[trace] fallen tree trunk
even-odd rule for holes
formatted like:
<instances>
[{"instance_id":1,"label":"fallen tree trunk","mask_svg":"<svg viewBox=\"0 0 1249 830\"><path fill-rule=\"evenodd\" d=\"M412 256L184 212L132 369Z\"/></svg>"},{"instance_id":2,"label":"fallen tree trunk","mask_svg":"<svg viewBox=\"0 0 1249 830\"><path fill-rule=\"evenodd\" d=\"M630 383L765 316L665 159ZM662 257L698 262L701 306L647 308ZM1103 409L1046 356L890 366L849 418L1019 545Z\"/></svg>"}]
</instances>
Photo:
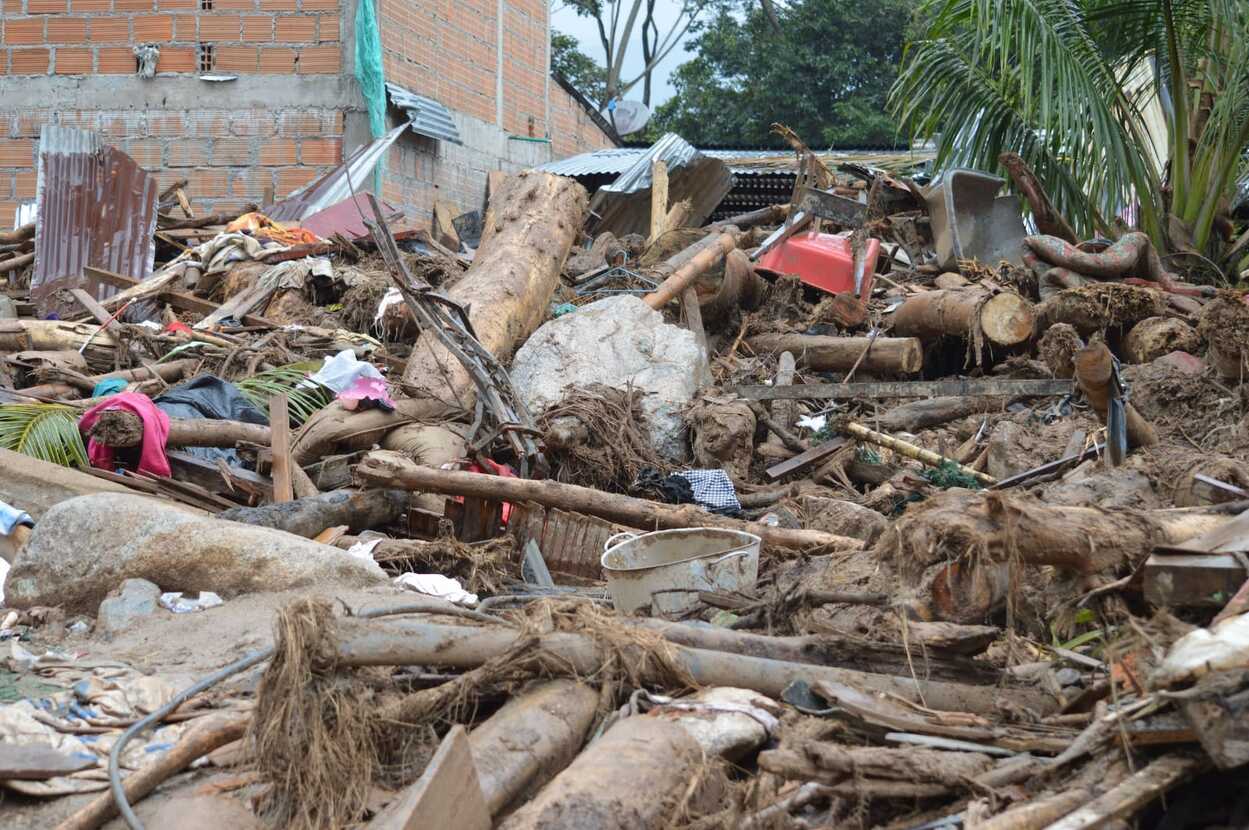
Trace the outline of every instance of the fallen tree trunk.
<instances>
[{"instance_id":1,"label":"fallen tree trunk","mask_svg":"<svg viewBox=\"0 0 1249 830\"><path fill-rule=\"evenodd\" d=\"M727 231L704 245L706 239L694 244L703 248L665 278L657 289L642 298L652 309L660 309L670 301L680 296L686 288L691 286L698 277L712 268L731 251L737 248L737 234ZM682 257L685 252L680 252L668 261Z\"/></svg>"},{"instance_id":2,"label":"fallen tree trunk","mask_svg":"<svg viewBox=\"0 0 1249 830\"><path fill-rule=\"evenodd\" d=\"M166 447L233 447L240 443L250 443L267 446L270 442L270 428L266 425L224 420L204 419L170 419L170 428ZM122 448L139 446L143 436L143 424L138 415L127 410L116 409L103 411L89 434L99 443L109 447Z\"/></svg>"},{"instance_id":3,"label":"fallen tree trunk","mask_svg":"<svg viewBox=\"0 0 1249 830\"><path fill-rule=\"evenodd\" d=\"M117 378L130 382L147 380L157 377L167 382L175 380L184 376L198 365L199 359L186 358L134 369L112 372L84 377L82 381L49 383L17 390L18 394L36 397L64 397L75 393L75 387L89 392L99 382L106 379Z\"/></svg>"},{"instance_id":4,"label":"fallen tree trunk","mask_svg":"<svg viewBox=\"0 0 1249 830\"><path fill-rule=\"evenodd\" d=\"M940 397L908 403L893 408L877 419L875 425L881 430L887 432L911 432L945 423L959 418L991 411L996 408L994 401L986 398L966 397Z\"/></svg>"},{"instance_id":5,"label":"fallen tree trunk","mask_svg":"<svg viewBox=\"0 0 1249 830\"><path fill-rule=\"evenodd\" d=\"M1113 356L1104 343L1096 343L1076 352L1073 357L1076 380L1089 403L1097 413L1103 425L1107 423L1112 388ZM1129 401L1125 405L1128 448L1153 446L1159 441L1153 428Z\"/></svg>"},{"instance_id":6,"label":"fallen tree trunk","mask_svg":"<svg viewBox=\"0 0 1249 830\"><path fill-rule=\"evenodd\" d=\"M369 485L514 502L530 501L545 506L592 515L632 527L650 530L698 527L719 527L745 531L760 536L767 545L798 550L816 547L839 549L858 549L863 545L859 540L811 530L797 530L734 520L708 512L695 505L670 505L553 481L538 481L432 468L417 464L400 453L389 451L375 451L368 454L356 468L356 478Z\"/></svg>"},{"instance_id":7,"label":"fallen tree trunk","mask_svg":"<svg viewBox=\"0 0 1249 830\"><path fill-rule=\"evenodd\" d=\"M497 358L506 359L542 322L565 260L581 226L588 200L584 189L572 179L528 170L512 178L491 205L492 224L487 228L472 264L446 295L468 309L468 317L481 345ZM444 416L448 411L473 410L477 390L466 368L429 332L419 337L404 370L403 389L410 397L398 400L394 413L372 410L357 413L343 409L337 401L314 415L295 438L292 449L296 463L306 464L319 459L340 442L352 449L368 448L390 429L401 424Z\"/></svg>"},{"instance_id":8,"label":"fallen tree trunk","mask_svg":"<svg viewBox=\"0 0 1249 830\"><path fill-rule=\"evenodd\" d=\"M314 496L256 507L235 507L220 513L218 518L259 526L273 528L307 538L314 538L327 528L347 525L352 532L384 526L397 521L407 508L408 493L402 490L336 490Z\"/></svg>"},{"instance_id":9,"label":"fallen tree trunk","mask_svg":"<svg viewBox=\"0 0 1249 830\"><path fill-rule=\"evenodd\" d=\"M866 353L860 366L860 370L876 374L912 374L919 371L923 364L922 343L916 338L864 337L840 337L799 334L764 334L749 338L746 343L757 353L775 353L787 351L794 353L801 365L817 371L848 371Z\"/></svg>"},{"instance_id":10,"label":"fallen tree trunk","mask_svg":"<svg viewBox=\"0 0 1249 830\"><path fill-rule=\"evenodd\" d=\"M112 336L95 324L70 322L55 320L10 320L0 320L0 351L13 352L33 350L37 351L78 350L90 341L90 350L102 354L110 351L117 345Z\"/></svg>"},{"instance_id":11,"label":"fallen tree trunk","mask_svg":"<svg viewBox=\"0 0 1249 830\"><path fill-rule=\"evenodd\" d=\"M469 741L482 792L492 815L498 815L507 807L543 785L576 758L582 747L597 710L600 695L591 686L571 680L560 679L541 683L509 699L500 710L471 732Z\"/></svg>"},{"instance_id":12,"label":"fallen tree trunk","mask_svg":"<svg viewBox=\"0 0 1249 830\"><path fill-rule=\"evenodd\" d=\"M1133 364L1148 363L1158 358L1177 350L1192 353L1200 353L1201 339L1196 330L1180 319L1169 317L1150 317L1135 324L1123 339L1121 349L1125 362Z\"/></svg>"},{"instance_id":13,"label":"fallen tree trunk","mask_svg":"<svg viewBox=\"0 0 1249 830\"><path fill-rule=\"evenodd\" d=\"M35 223L31 222L10 231L0 231L0 244L15 244L34 239L35 233Z\"/></svg>"},{"instance_id":14,"label":"fallen tree trunk","mask_svg":"<svg viewBox=\"0 0 1249 830\"><path fill-rule=\"evenodd\" d=\"M575 761L533 799L499 824L500 830L656 830L669 826L669 814L690 782L697 779L698 769L705 761L700 744L681 726L661 718L631 717L617 723L579 755Z\"/></svg>"},{"instance_id":15,"label":"fallen tree trunk","mask_svg":"<svg viewBox=\"0 0 1249 830\"><path fill-rule=\"evenodd\" d=\"M1055 701L1046 693L1030 688L999 688L872 673L725 653L671 644L665 655L698 686L729 686L748 689L779 699L783 690L796 678L812 683L830 681L867 692L888 693L933 709L994 715L998 695L1018 705L1044 714L1055 710ZM527 635L510 628L450 626L398 619L382 623L351 618L335 620L333 652L339 666L437 665L460 669L472 668L512 650ZM572 632L540 635L538 648L571 673L586 677L600 670L607 656L593 638ZM665 682L658 675L666 670L656 661L643 658L643 651L631 644L622 647L629 663L638 667L645 682Z\"/></svg>"},{"instance_id":16,"label":"fallen tree trunk","mask_svg":"<svg viewBox=\"0 0 1249 830\"><path fill-rule=\"evenodd\" d=\"M1037 318L1030 302L1013 292L990 293L980 288L969 287L949 290L930 291L910 296L895 312L893 331L897 335L918 337L927 342L948 335L973 341L982 337L999 346L1013 346L1031 339Z\"/></svg>"}]
</instances>

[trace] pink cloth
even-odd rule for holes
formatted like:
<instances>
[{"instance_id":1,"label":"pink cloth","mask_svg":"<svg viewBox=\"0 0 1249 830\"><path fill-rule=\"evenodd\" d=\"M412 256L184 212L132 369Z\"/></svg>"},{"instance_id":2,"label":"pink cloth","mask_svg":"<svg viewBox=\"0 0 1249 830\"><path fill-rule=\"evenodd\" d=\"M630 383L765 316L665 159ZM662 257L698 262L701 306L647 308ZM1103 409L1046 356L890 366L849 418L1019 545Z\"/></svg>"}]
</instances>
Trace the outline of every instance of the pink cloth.
<instances>
[{"instance_id":1,"label":"pink cloth","mask_svg":"<svg viewBox=\"0 0 1249 830\"><path fill-rule=\"evenodd\" d=\"M165 452L170 425L169 417L162 411L145 395L133 392L125 392L112 396L88 410L81 416L78 425L80 432L85 435L99 418L100 413L108 410L121 409L134 413L141 419L143 426L143 437L140 449L139 471L165 477L171 477L171 471ZM110 471L114 470L114 449L98 443L92 439L88 443L88 457L92 466Z\"/></svg>"}]
</instances>

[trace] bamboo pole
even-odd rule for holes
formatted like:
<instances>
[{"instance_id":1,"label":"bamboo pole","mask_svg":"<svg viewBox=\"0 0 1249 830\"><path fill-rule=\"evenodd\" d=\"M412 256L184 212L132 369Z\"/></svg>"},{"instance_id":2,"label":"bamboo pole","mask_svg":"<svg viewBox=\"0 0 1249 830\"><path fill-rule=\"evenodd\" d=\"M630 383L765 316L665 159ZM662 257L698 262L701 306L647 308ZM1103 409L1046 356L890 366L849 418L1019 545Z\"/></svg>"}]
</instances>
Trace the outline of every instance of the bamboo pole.
<instances>
[{"instance_id":1,"label":"bamboo pole","mask_svg":"<svg viewBox=\"0 0 1249 830\"><path fill-rule=\"evenodd\" d=\"M996 484L996 479L984 473L976 471L949 458L906 442L889 435L871 430L861 424L850 422L845 425L845 431L850 435L860 440L890 449L902 455L930 466L937 467L947 463L954 465L960 473L975 477L980 482L987 485Z\"/></svg>"}]
</instances>

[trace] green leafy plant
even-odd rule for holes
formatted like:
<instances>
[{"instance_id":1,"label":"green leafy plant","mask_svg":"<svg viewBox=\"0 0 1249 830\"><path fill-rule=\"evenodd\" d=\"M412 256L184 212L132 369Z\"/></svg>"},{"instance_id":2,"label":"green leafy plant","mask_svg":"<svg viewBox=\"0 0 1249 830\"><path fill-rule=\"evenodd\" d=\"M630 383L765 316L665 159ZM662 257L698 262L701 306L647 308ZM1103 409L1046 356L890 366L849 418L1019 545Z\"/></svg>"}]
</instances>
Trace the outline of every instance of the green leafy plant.
<instances>
[{"instance_id":1,"label":"green leafy plant","mask_svg":"<svg viewBox=\"0 0 1249 830\"><path fill-rule=\"evenodd\" d=\"M1246 172L1245 150L1249 143L1249 5L1240 0L923 0L916 18L921 33L908 45L902 69L890 97L891 108L912 135L936 140L938 170L959 165L995 171L1001 152L1018 152L1036 172L1054 202L1080 234L1118 235L1117 213L1137 203L1137 223L1162 251L1194 251L1230 270L1227 211L1238 181Z\"/></svg>"},{"instance_id":2,"label":"green leafy plant","mask_svg":"<svg viewBox=\"0 0 1249 830\"><path fill-rule=\"evenodd\" d=\"M949 460L945 460L937 467L925 468L919 475L935 486L945 489L955 487L977 490L982 489L982 485L976 477L962 470L958 464Z\"/></svg>"},{"instance_id":3,"label":"green leafy plant","mask_svg":"<svg viewBox=\"0 0 1249 830\"><path fill-rule=\"evenodd\" d=\"M65 466L88 466L86 448L77 424L79 411L71 407L55 404L0 404L0 448L11 450L45 461Z\"/></svg>"},{"instance_id":4,"label":"green leafy plant","mask_svg":"<svg viewBox=\"0 0 1249 830\"><path fill-rule=\"evenodd\" d=\"M285 393L288 398L288 410L292 427L298 427L316 412L334 400L336 394L328 388L317 384L310 386L300 386L307 378L309 373L319 368L318 362L300 362L264 371L235 382L241 393L257 408L267 413L270 397Z\"/></svg>"}]
</instances>

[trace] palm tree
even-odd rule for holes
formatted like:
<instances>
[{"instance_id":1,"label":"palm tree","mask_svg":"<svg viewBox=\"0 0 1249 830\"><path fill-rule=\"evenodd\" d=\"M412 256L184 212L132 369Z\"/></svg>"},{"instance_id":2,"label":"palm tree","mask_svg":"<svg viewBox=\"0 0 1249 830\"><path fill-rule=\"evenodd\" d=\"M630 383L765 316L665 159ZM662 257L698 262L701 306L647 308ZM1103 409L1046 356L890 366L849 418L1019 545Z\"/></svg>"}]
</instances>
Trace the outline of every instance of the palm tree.
<instances>
[{"instance_id":1,"label":"palm tree","mask_svg":"<svg viewBox=\"0 0 1249 830\"><path fill-rule=\"evenodd\" d=\"M1246 170L1245 151L1249 143L1249 4L1242 0L921 0L916 21L923 33L907 47L900 76L891 94L891 107L909 133L937 141L938 165L996 169L1001 152L1016 151L1034 168L1053 201L1081 234L1116 234L1116 215L1138 202L1137 223L1163 251L1197 251L1227 269L1228 203Z\"/></svg>"}]
</instances>

